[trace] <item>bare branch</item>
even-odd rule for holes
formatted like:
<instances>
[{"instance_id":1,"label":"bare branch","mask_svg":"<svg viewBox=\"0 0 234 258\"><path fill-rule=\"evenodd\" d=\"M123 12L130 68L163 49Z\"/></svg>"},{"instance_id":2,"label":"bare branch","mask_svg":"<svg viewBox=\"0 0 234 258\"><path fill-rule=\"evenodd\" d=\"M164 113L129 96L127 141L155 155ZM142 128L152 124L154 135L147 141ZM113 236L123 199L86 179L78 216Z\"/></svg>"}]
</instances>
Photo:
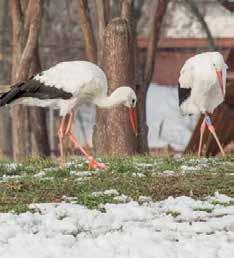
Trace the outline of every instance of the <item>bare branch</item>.
<instances>
[{"instance_id":1,"label":"bare branch","mask_svg":"<svg viewBox=\"0 0 234 258\"><path fill-rule=\"evenodd\" d=\"M211 33L207 24L203 16L200 12L197 5L194 0L185 0L185 4L186 2L189 6L192 12L197 18L201 25L207 36L207 38L209 45L209 49L215 51L213 50L217 50L217 46L216 48L215 43Z\"/></svg>"},{"instance_id":2,"label":"bare branch","mask_svg":"<svg viewBox=\"0 0 234 258\"><path fill-rule=\"evenodd\" d=\"M155 12L153 18L150 34L149 38L149 42L147 50L145 67L144 74L144 82L145 86L150 84L150 83L152 79L155 61L155 54L160 35L161 23L162 25L163 18L166 11L169 0L159 0L158 3L157 7L155 8Z\"/></svg>"},{"instance_id":3,"label":"bare branch","mask_svg":"<svg viewBox=\"0 0 234 258\"><path fill-rule=\"evenodd\" d=\"M80 20L81 27L83 35L84 42L86 54L87 59L92 62L96 63L97 61L97 48L94 35L93 29L91 24L91 20L89 15L89 11L88 4L87 0L77 0L78 11L78 15Z\"/></svg>"}]
</instances>

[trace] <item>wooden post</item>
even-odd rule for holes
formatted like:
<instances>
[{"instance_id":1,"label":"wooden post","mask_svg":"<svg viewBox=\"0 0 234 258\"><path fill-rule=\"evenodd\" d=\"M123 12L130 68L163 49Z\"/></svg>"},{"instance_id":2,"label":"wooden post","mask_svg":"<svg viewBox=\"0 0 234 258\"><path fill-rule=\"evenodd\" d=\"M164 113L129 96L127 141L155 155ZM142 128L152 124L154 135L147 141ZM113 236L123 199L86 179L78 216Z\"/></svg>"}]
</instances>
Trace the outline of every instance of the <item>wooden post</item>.
<instances>
[{"instance_id":1,"label":"wooden post","mask_svg":"<svg viewBox=\"0 0 234 258\"><path fill-rule=\"evenodd\" d=\"M125 19L119 18L114 18L106 28L104 36L103 53L103 67L108 79L109 89L109 94L119 87L126 85L134 88L135 83L134 78L134 73L132 39L131 31L128 23ZM94 148L97 154L120 155L128 155L136 153L136 139L132 131L129 119L128 111L126 107L119 107L111 110L105 110L97 109L97 120L93 138Z\"/></svg>"}]
</instances>

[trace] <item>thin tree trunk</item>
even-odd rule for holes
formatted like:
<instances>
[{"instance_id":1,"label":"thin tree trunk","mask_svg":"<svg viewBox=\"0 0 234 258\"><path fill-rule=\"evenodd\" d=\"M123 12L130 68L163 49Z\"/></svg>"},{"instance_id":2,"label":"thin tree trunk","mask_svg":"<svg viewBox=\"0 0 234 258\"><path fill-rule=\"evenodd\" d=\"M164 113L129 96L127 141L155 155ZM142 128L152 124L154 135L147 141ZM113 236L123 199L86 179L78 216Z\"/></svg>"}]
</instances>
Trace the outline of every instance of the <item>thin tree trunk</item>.
<instances>
[{"instance_id":1,"label":"thin tree trunk","mask_svg":"<svg viewBox=\"0 0 234 258\"><path fill-rule=\"evenodd\" d=\"M30 115L30 120L31 142L31 154L34 156L49 156L50 154L49 136L48 135L46 116L46 111L44 108L36 107L31 107L29 111ZM34 57L33 61L31 65L30 74L35 74L41 71L41 65L38 50L38 44L35 50Z\"/></svg>"},{"instance_id":2,"label":"thin tree trunk","mask_svg":"<svg viewBox=\"0 0 234 258\"><path fill-rule=\"evenodd\" d=\"M117 18L111 21L105 30L103 58L103 67L108 79L109 87L109 94L117 88L123 85L135 86L134 75L133 57L132 38L131 32L128 23L125 19ZM105 110L97 109L97 115L96 126L94 131L93 140L95 152L98 154L119 155L128 155L136 152L136 140L132 131L126 107L119 107L111 110Z\"/></svg>"},{"instance_id":3,"label":"thin tree trunk","mask_svg":"<svg viewBox=\"0 0 234 258\"><path fill-rule=\"evenodd\" d=\"M103 52L103 39L104 33L107 23L105 11L105 4L104 0L96 0L95 3L96 11L97 15L98 33L98 38L97 42L98 50L98 59L97 63L101 65L102 64Z\"/></svg>"},{"instance_id":4,"label":"thin tree trunk","mask_svg":"<svg viewBox=\"0 0 234 258\"><path fill-rule=\"evenodd\" d=\"M148 137L148 127L146 123L146 97L148 89L152 79L155 63L156 50L160 35L160 31L164 16L166 12L167 7L169 0L159 0L155 8L155 12L154 14L149 37L148 46L146 54L143 52L139 53L140 50L138 51L137 62L139 66L138 70L144 70L144 74L139 73L140 77L138 77L137 86L138 108L138 123L139 127L138 146L138 153L147 153L149 152L147 135ZM146 56L144 59L144 54Z\"/></svg>"},{"instance_id":5,"label":"thin tree trunk","mask_svg":"<svg viewBox=\"0 0 234 258\"><path fill-rule=\"evenodd\" d=\"M12 122L12 131L13 153L13 157L16 159L20 159L30 154L30 150L29 141L30 140L29 123L28 108L20 106L15 106L11 108ZM20 79L17 75L17 71L20 60L22 53L22 44L24 36L23 27L23 21L22 12L21 8L20 1L16 0L10 0L10 7L12 22L12 41L13 45L12 52L12 84L16 83Z\"/></svg>"},{"instance_id":6,"label":"thin tree trunk","mask_svg":"<svg viewBox=\"0 0 234 258\"><path fill-rule=\"evenodd\" d=\"M36 68L38 61L33 58L38 58L37 54L38 48L38 41L41 13L41 0L31 0L22 2L23 6L19 0L10 0L10 5L12 21L12 39L13 43L12 72L12 83L28 79ZM17 105L12 108L12 130L13 152L13 157L18 160L30 155L32 150L31 141L31 131L35 130L36 126L45 132L46 128L45 117L43 121L42 116L36 117L38 112L30 111L29 108ZM48 142L48 137L42 141L42 137L34 137L34 151L37 145L37 152L43 152L45 147ZM40 136L38 129L34 135ZM30 117L30 112L32 112L32 117ZM47 155L48 150L46 152Z\"/></svg>"},{"instance_id":7,"label":"thin tree trunk","mask_svg":"<svg viewBox=\"0 0 234 258\"><path fill-rule=\"evenodd\" d=\"M91 62L96 63L97 61L97 48L94 35L90 17L89 15L89 11L88 4L87 0L77 0L77 4L78 6L77 11L78 9L78 14L82 31L84 42L86 54L87 59Z\"/></svg>"},{"instance_id":8,"label":"thin tree trunk","mask_svg":"<svg viewBox=\"0 0 234 258\"><path fill-rule=\"evenodd\" d=\"M9 56L9 52L5 44L10 41L9 40L9 35L4 28L8 27L9 26L8 22L9 20L8 16L3 14L7 14L9 10L7 1L0 1L0 13L1 11L0 17L2 17L0 21L0 27L2 31L1 35L0 36L0 56L2 56L2 60L3 60L0 66L1 71L0 71L2 79L2 81L5 85L6 81L6 78L8 78L8 70L10 70L10 65L8 65L6 60L8 60ZM11 129L11 120L10 115L9 108L5 108L0 110L0 122L1 120L0 127L0 157L4 156L7 157L12 157L12 150Z\"/></svg>"}]
</instances>

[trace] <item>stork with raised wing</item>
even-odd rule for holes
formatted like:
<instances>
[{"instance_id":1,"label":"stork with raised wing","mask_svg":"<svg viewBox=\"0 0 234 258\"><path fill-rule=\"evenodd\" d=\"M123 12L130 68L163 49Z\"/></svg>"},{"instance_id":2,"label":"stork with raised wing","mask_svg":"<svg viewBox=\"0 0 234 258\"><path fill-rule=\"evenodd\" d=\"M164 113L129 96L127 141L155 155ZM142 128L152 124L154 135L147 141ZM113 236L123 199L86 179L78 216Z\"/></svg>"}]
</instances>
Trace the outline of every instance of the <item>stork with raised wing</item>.
<instances>
[{"instance_id":1,"label":"stork with raised wing","mask_svg":"<svg viewBox=\"0 0 234 258\"><path fill-rule=\"evenodd\" d=\"M203 139L204 132L207 125L210 132L211 132L215 139L223 156L225 155L224 151L222 147L211 120L209 113L213 113L214 109L223 102L226 90L226 82L227 66L224 61L223 56L218 52L206 52L194 56L187 60L182 68L180 73L178 90L179 100L179 104L181 111L185 114L196 114L200 113L204 114L204 118L200 128L200 139L199 143L198 156L202 155L201 154Z\"/></svg>"},{"instance_id":2,"label":"stork with raised wing","mask_svg":"<svg viewBox=\"0 0 234 258\"><path fill-rule=\"evenodd\" d=\"M58 131L59 144L60 148L61 164L63 166L65 160L63 142L65 136L67 136L76 148L79 148L89 162L89 168L105 168L104 164L98 162L85 151L80 145L71 130L74 114L74 109L75 107L85 103L92 103L102 108L111 108L122 104L127 107L129 111L130 121L134 134L137 135L137 126L136 113L135 109L137 100L136 95L132 88L125 86L117 88L110 96L107 96L108 83L105 73L95 64L85 61L73 61L69 62L63 62L56 65L47 70L40 73L25 81L13 85L8 92L4 93L0 98L0 106L4 106L8 104L22 104L32 106L49 107L60 110L61 121ZM68 115L67 123L66 120L66 116Z\"/></svg>"}]
</instances>

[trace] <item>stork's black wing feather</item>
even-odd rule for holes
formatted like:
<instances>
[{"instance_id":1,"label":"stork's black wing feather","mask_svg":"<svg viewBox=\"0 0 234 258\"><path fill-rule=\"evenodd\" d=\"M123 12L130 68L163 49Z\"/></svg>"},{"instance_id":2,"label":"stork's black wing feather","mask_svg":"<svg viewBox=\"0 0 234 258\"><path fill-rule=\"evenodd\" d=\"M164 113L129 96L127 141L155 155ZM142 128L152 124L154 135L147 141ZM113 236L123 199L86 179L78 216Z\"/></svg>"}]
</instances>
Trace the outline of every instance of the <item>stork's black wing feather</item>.
<instances>
[{"instance_id":1,"label":"stork's black wing feather","mask_svg":"<svg viewBox=\"0 0 234 258\"><path fill-rule=\"evenodd\" d=\"M3 94L0 98L0 106L3 106L10 103L15 100L19 98L27 97L31 97L41 99L53 99L57 98L64 99L69 99L72 97L72 93L67 92L62 89L59 89L54 86L49 86L44 84L38 80L31 78L30 80L21 82L16 84L11 87L10 91L7 92Z\"/></svg>"},{"instance_id":2,"label":"stork's black wing feather","mask_svg":"<svg viewBox=\"0 0 234 258\"><path fill-rule=\"evenodd\" d=\"M178 92L179 106L187 99L188 99L191 94L191 88L181 88L180 83L178 83Z\"/></svg>"}]
</instances>

